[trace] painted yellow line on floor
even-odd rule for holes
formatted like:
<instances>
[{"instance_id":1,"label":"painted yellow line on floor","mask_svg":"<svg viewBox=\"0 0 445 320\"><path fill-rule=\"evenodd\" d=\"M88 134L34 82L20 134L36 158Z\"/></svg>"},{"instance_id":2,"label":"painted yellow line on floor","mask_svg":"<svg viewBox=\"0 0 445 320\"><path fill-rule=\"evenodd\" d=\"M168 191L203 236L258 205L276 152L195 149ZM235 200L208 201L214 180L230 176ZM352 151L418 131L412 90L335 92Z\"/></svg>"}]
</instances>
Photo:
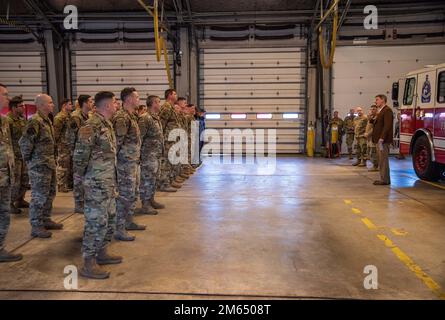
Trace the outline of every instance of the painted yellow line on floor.
<instances>
[{"instance_id":1,"label":"painted yellow line on floor","mask_svg":"<svg viewBox=\"0 0 445 320\"><path fill-rule=\"evenodd\" d=\"M381 234L376 236L384 242L385 246L391 249L393 253L397 256L397 258L405 264L419 279L423 281L426 286L437 296L441 299L445 301L445 293L442 292L440 285L436 282L428 275L424 272L420 266L416 264L413 260L398 247L386 236Z\"/></svg>"},{"instance_id":2,"label":"painted yellow line on floor","mask_svg":"<svg viewBox=\"0 0 445 320\"><path fill-rule=\"evenodd\" d=\"M351 205L352 203L352 201L350 200L344 200L344 203L347 205Z\"/></svg>"},{"instance_id":3,"label":"painted yellow line on floor","mask_svg":"<svg viewBox=\"0 0 445 320\"><path fill-rule=\"evenodd\" d=\"M352 208L351 210L354 214L358 214L358 215L362 213L360 209L356 208Z\"/></svg>"},{"instance_id":4,"label":"painted yellow line on floor","mask_svg":"<svg viewBox=\"0 0 445 320\"><path fill-rule=\"evenodd\" d=\"M392 228L391 227L391 232L396 235L399 236L405 236L409 233L408 232L402 229Z\"/></svg>"},{"instance_id":5,"label":"painted yellow line on floor","mask_svg":"<svg viewBox=\"0 0 445 320\"><path fill-rule=\"evenodd\" d=\"M371 230L376 230L377 228L373 222L367 218L365 217L366 218L362 218L361 221Z\"/></svg>"}]
</instances>

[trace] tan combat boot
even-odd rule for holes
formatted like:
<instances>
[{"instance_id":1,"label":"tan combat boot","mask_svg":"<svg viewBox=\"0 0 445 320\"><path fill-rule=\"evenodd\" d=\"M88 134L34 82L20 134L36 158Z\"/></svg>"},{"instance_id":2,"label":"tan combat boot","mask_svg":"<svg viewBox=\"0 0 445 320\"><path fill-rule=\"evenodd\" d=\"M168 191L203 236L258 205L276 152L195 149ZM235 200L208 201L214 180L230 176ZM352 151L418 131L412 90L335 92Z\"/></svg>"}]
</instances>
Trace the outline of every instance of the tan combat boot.
<instances>
[{"instance_id":1,"label":"tan combat boot","mask_svg":"<svg viewBox=\"0 0 445 320\"><path fill-rule=\"evenodd\" d=\"M110 274L109 272L103 270L97 265L95 257L87 257L85 258L84 259L84 263L79 272L81 276L92 279L105 279L109 278Z\"/></svg>"},{"instance_id":2,"label":"tan combat boot","mask_svg":"<svg viewBox=\"0 0 445 320\"><path fill-rule=\"evenodd\" d=\"M123 258L123 257L115 255L108 254L107 249L108 248L102 248L99 252L96 259L97 264L99 265L114 264L118 264L122 262Z\"/></svg>"}]
</instances>

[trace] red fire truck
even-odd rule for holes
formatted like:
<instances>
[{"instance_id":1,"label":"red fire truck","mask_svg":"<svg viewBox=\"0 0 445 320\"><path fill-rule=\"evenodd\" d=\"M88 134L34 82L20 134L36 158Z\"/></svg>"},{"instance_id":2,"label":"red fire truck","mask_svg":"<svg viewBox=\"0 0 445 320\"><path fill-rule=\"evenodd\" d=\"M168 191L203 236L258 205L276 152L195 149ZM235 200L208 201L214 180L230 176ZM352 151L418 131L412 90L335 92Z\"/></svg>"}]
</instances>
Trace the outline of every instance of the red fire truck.
<instances>
[{"instance_id":1,"label":"red fire truck","mask_svg":"<svg viewBox=\"0 0 445 320\"><path fill-rule=\"evenodd\" d=\"M422 69L410 72L404 78L393 84L392 98L396 101L401 110L400 131L400 150L402 154L412 154L412 159L414 170L419 178L432 181L436 181L444 177L445 165L445 63L437 65L427 66Z\"/></svg>"}]
</instances>

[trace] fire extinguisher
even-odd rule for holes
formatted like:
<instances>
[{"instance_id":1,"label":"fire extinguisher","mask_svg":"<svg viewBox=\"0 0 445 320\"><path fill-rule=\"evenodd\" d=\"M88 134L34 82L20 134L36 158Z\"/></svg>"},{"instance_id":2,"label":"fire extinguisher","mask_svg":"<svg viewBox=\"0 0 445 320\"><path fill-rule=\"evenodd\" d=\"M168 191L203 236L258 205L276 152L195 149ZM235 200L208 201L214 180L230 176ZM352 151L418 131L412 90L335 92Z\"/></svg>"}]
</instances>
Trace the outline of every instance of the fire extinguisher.
<instances>
[{"instance_id":1,"label":"fire extinguisher","mask_svg":"<svg viewBox=\"0 0 445 320\"><path fill-rule=\"evenodd\" d=\"M308 127L307 136L307 143L306 148L307 156L312 157L314 156L315 137L315 130L313 125L311 121Z\"/></svg>"}]
</instances>

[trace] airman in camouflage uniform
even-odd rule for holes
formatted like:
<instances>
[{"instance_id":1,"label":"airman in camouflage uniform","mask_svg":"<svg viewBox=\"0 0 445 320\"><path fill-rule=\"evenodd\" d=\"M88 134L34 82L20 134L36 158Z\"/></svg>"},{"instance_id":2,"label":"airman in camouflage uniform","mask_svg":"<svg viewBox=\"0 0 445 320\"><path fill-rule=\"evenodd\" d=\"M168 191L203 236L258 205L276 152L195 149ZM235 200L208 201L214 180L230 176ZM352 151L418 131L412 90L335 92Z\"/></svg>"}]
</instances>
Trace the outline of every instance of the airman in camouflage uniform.
<instances>
[{"instance_id":1,"label":"airman in camouflage uniform","mask_svg":"<svg viewBox=\"0 0 445 320\"><path fill-rule=\"evenodd\" d=\"M77 101L80 107L73 112L72 113L68 125L67 136L72 153L74 154L74 150L78 139L78 133L80 128L85 124L89 117L89 113L93 108L93 100L91 96L87 95L80 95ZM73 172L73 194L75 203L75 207L74 212L83 214L84 210L84 195L83 182L82 177Z\"/></svg>"},{"instance_id":2,"label":"airman in camouflage uniform","mask_svg":"<svg viewBox=\"0 0 445 320\"><path fill-rule=\"evenodd\" d=\"M149 96L147 99L147 106L149 107L149 111L140 117L138 123L141 133L142 140L141 153L141 177L140 196L142 203L142 213L146 214L155 215L158 213L155 209L163 209L165 206L155 201L154 197L158 181L159 183L160 171L160 164L164 149L164 138L161 123L158 114L160 107L160 98L156 96Z\"/></svg>"},{"instance_id":3,"label":"airman in camouflage uniform","mask_svg":"<svg viewBox=\"0 0 445 320\"><path fill-rule=\"evenodd\" d=\"M367 171L379 171L378 168L377 147L372 141L372 134L374 126L374 124L377 114L377 107L374 105L372 105L369 112L368 117L368 122L366 128L365 136L367 140L367 153L368 157L367 159L371 161L373 165L373 167Z\"/></svg>"},{"instance_id":4,"label":"airman in camouflage uniform","mask_svg":"<svg viewBox=\"0 0 445 320\"><path fill-rule=\"evenodd\" d=\"M172 89L165 90L165 103L161 107L159 114L159 116L163 130L164 140L164 152L161 161L161 167L160 190L166 192L175 192L177 188L181 188L180 184L174 181L178 166L171 163L168 158L168 154L170 149L176 141L169 141L168 138L169 134L172 130L180 128L179 121L177 114L174 109L174 106L177 100L177 95L176 91ZM175 187L173 189L169 186Z\"/></svg>"},{"instance_id":5,"label":"airman in camouflage uniform","mask_svg":"<svg viewBox=\"0 0 445 320\"><path fill-rule=\"evenodd\" d=\"M187 107L187 102L185 98L178 98L178 111L179 112L182 126L182 128L187 134L187 163L182 164L180 178L185 179L189 179L190 175L194 173L194 170L191 165L191 128L192 124L191 123L194 119L194 115L191 115Z\"/></svg>"},{"instance_id":6,"label":"airman in camouflage uniform","mask_svg":"<svg viewBox=\"0 0 445 320\"><path fill-rule=\"evenodd\" d=\"M117 194L116 171L116 139L111 120L116 111L116 98L112 92L98 92L95 97L98 112L92 115L80 129L73 157L73 166L75 174L82 178L85 190L85 196L84 215L85 219L82 251L84 262L79 274L85 277L96 279L104 279L109 277L109 272L103 270L97 265L122 263L122 257L107 254L107 247L110 243L116 226L116 198Z\"/></svg>"},{"instance_id":7,"label":"airman in camouflage uniform","mask_svg":"<svg viewBox=\"0 0 445 320\"><path fill-rule=\"evenodd\" d=\"M354 109L351 109L349 114L345 117L344 122L344 128L346 135L346 142L348 150L349 158L350 159L352 159L353 148L354 138L354 121L355 117L354 113Z\"/></svg>"},{"instance_id":8,"label":"airman in camouflage uniform","mask_svg":"<svg viewBox=\"0 0 445 320\"><path fill-rule=\"evenodd\" d=\"M125 231L127 230L146 230L145 226L136 224L133 220L134 213L136 206L136 194L137 170L140 160L141 136L138 124L137 109L139 105L139 96L135 88L124 88L121 93L121 98L123 105L121 109L117 111L112 121L113 123L117 144L117 176L119 195L116 201L117 221L115 239L123 241L132 241L136 238Z\"/></svg>"},{"instance_id":9,"label":"airman in camouflage uniform","mask_svg":"<svg viewBox=\"0 0 445 320\"><path fill-rule=\"evenodd\" d=\"M22 97L15 97L9 102L10 110L7 115L10 125L10 129L14 154L15 162L14 178L15 182L12 186L11 193L11 208L10 213L17 214L21 213L20 208L29 208L29 203L23 199L28 188L29 180L26 166L23 160L18 141L22 137L26 125L26 121L24 117L24 110L25 106Z\"/></svg>"},{"instance_id":10,"label":"airman in camouflage uniform","mask_svg":"<svg viewBox=\"0 0 445 320\"><path fill-rule=\"evenodd\" d=\"M21 260L22 256L9 253L5 248L5 241L8 231L10 223L10 218L11 186L14 182L14 154L12 144L9 122L6 118L0 115L0 262L9 262ZM8 91L5 85L0 84L0 111L8 106Z\"/></svg>"},{"instance_id":11,"label":"airman in camouflage uniform","mask_svg":"<svg viewBox=\"0 0 445 320\"><path fill-rule=\"evenodd\" d=\"M54 132L57 150L57 171L58 191L66 193L73 189L73 180L72 157L72 151L70 145L70 138L68 135L68 129L70 122L72 108L72 104L70 100L67 99L63 101L61 111L54 117Z\"/></svg>"},{"instance_id":12,"label":"airman in camouflage uniform","mask_svg":"<svg viewBox=\"0 0 445 320\"><path fill-rule=\"evenodd\" d=\"M356 110L358 116L354 120L354 133L356 140L356 147L357 161L353 165L355 166L366 167L367 153L366 155L367 149L367 139L365 135L366 131L366 127L368 122L368 118L364 115L363 110L360 106Z\"/></svg>"},{"instance_id":13,"label":"airman in camouflage uniform","mask_svg":"<svg viewBox=\"0 0 445 320\"><path fill-rule=\"evenodd\" d=\"M181 163L185 160L187 161L187 159L184 159L178 165L174 166L175 170L175 174L174 181L179 184L183 183L185 180L189 178L189 175L185 173L188 167L187 163ZM179 127L186 135L188 132L188 127L187 120L182 108L178 103L174 107L176 114L178 119ZM185 144L188 142L183 139L182 140L178 140ZM179 156L179 150L176 155ZM188 154L188 149L187 152Z\"/></svg>"},{"instance_id":14,"label":"airman in camouflage uniform","mask_svg":"<svg viewBox=\"0 0 445 320\"><path fill-rule=\"evenodd\" d=\"M51 220L51 214L53 202L56 194L56 150L54 132L53 126L49 118L49 114L54 111L54 105L51 97L45 94L41 94L36 97L35 103L38 111L31 119L26 126L25 132L19 142L20 147L23 158L27 165L31 186L31 200L29 213L32 229L31 233L32 237L49 238L52 234L48 230L52 229L57 230L64 228L62 224L56 223Z\"/></svg>"}]
</instances>

